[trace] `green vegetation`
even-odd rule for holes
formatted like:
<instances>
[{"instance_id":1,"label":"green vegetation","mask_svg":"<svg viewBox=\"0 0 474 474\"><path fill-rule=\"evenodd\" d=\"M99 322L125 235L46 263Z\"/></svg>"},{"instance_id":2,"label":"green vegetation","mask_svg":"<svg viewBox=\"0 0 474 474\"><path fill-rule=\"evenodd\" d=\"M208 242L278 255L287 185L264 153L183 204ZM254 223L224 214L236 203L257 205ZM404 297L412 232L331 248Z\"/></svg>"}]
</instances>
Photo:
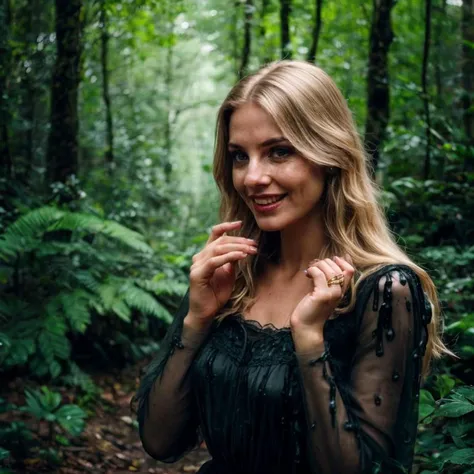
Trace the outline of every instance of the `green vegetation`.
<instances>
[{"instance_id":1,"label":"green vegetation","mask_svg":"<svg viewBox=\"0 0 474 474\"><path fill-rule=\"evenodd\" d=\"M191 257L202 245L217 215L218 199L211 172L215 114L219 103L237 78L283 56L298 59L312 58L335 79L348 101L368 149L393 231L410 256L429 271L438 287L445 319L446 341L460 358L437 361L420 397L420 426L416 449L416 473L474 473L474 187L474 22L472 0L361 1L243 0L232 2L221 0L0 0L0 379L0 467L0 474L29 468L25 460L38 457L54 468L62 462L61 449L79 436L98 405L101 391L90 376L96 372L127 367L153 354L186 287ZM21 378L24 392L12 403L8 383ZM76 394L70 400L64 390Z\"/></svg>"}]
</instances>

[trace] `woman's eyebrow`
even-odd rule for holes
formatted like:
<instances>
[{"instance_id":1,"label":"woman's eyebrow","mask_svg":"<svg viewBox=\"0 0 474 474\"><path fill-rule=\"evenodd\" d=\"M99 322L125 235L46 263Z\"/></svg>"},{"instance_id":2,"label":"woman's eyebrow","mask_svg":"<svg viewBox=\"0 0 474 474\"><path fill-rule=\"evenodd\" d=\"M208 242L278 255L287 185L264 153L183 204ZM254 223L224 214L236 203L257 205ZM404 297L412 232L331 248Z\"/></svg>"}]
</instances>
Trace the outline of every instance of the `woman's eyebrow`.
<instances>
[{"instance_id":1,"label":"woman's eyebrow","mask_svg":"<svg viewBox=\"0 0 474 474\"><path fill-rule=\"evenodd\" d=\"M283 142L287 142L288 140L284 137L275 137L267 140L259 144L258 145L259 148L263 148L272 145L277 144ZM236 143L229 142L228 147L237 148L244 148L244 147Z\"/></svg>"}]
</instances>

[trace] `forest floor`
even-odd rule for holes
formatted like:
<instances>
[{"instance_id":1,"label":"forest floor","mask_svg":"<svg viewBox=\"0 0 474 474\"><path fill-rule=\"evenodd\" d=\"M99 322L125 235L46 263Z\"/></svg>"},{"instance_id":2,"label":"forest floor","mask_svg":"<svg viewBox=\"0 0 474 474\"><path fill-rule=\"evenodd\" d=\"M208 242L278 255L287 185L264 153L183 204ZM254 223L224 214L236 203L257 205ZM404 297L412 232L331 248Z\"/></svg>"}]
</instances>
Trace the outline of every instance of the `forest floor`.
<instances>
[{"instance_id":1,"label":"forest floor","mask_svg":"<svg viewBox=\"0 0 474 474\"><path fill-rule=\"evenodd\" d=\"M26 474L35 473L73 474L88 472L92 474L120 474L127 473L172 474L195 473L206 460L210 457L204 445L193 451L176 463L171 465L155 461L144 452L139 439L135 419L130 407L130 401L137 387L140 366L133 366L120 371L94 375L93 380L101 389L100 400L91 400L88 404L88 417L85 430L79 437L72 438L70 446L61 446L54 442L50 442L47 422L34 422L28 414L16 411L0 415L0 421L24 421L34 433L35 440L40 448L52 447L61 455L62 461L59 467L54 467L46 461L43 456L25 458L21 465L7 466L16 473ZM1 389L0 397L5 398L8 402L23 406L24 402L23 394L25 386L23 379L17 378ZM61 391L64 403L77 403L77 396L73 390ZM2 466L0 461L0 472Z\"/></svg>"}]
</instances>

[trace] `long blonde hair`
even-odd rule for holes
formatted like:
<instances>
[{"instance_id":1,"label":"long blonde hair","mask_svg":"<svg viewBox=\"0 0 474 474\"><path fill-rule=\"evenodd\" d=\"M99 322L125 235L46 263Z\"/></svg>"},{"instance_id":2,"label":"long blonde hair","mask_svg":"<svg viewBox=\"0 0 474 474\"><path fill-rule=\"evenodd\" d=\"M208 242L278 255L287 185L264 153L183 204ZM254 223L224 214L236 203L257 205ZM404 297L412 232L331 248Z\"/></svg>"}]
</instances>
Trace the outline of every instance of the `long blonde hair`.
<instances>
[{"instance_id":1,"label":"long blonde hair","mask_svg":"<svg viewBox=\"0 0 474 474\"><path fill-rule=\"evenodd\" d=\"M268 255L269 247L273 246L273 252L278 252L277 236L260 231L251 212L234 188L232 181L232 161L228 158L229 125L232 112L244 104L255 103L273 118L283 134L302 156L328 170L324 199L324 220L328 239L319 258L349 254L360 275L356 283L352 283L352 298L348 305L338 311L346 312L353 308L357 285L360 281L386 264L405 264L412 268L419 277L432 306L433 317L428 327L429 337L423 366L426 373L431 357L437 357L450 352L442 342L440 334L440 309L436 289L428 274L413 262L399 247L389 229L382 209L377 200L380 191L370 177L365 154L350 111L342 95L333 81L324 71L309 62L285 60L269 64L255 74L245 78L235 85L219 109L217 120L214 162L214 176L221 193L220 217L222 221L243 220L240 234L259 241L260 257L248 257L239 264L233 293L220 318L235 312L244 312L255 300L255 279L261 266L262 255Z\"/></svg>"}]
</instances>

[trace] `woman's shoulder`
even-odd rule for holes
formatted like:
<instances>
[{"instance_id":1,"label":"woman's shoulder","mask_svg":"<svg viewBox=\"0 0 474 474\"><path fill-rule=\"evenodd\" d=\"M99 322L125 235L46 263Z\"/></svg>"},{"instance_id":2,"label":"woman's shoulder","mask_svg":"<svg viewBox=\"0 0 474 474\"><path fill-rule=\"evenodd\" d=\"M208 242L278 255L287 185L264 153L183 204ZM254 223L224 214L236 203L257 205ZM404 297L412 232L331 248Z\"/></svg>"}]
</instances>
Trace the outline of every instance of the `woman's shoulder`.
<instances>
[{"instance_id":1,"label":"woman's shoulder","mask_svg":"<svg viewBox=\"0 0 474 474\"><path fill-rule=\"evenodd\" d=\"M421 280L416 271L410 265L399 263L392 263L378 266L374 268L364 270L357 281L355 289L356 305L356 312L359 313L365 309L370 298L373 297L378 301L382 301L398 297L422 302L425 297L422 285Z\"/></svg>"},{"instance_id":2,"label":"woman's shoulder","mask_svg":"<svg viewBox=\"0 0 474 474\"><path fill-rule=\"evenodd\" d=\"M378 286L381 291L388 280L392 285L395 283L404 287L408 285L410 287L421 287L421 281L413 267L403 263L391 263L389 264L384 264L374 267L365 269L361 272L356 284L356 286L358 293L365 292L373 292Z\"/></svg>"}]
</instances>

